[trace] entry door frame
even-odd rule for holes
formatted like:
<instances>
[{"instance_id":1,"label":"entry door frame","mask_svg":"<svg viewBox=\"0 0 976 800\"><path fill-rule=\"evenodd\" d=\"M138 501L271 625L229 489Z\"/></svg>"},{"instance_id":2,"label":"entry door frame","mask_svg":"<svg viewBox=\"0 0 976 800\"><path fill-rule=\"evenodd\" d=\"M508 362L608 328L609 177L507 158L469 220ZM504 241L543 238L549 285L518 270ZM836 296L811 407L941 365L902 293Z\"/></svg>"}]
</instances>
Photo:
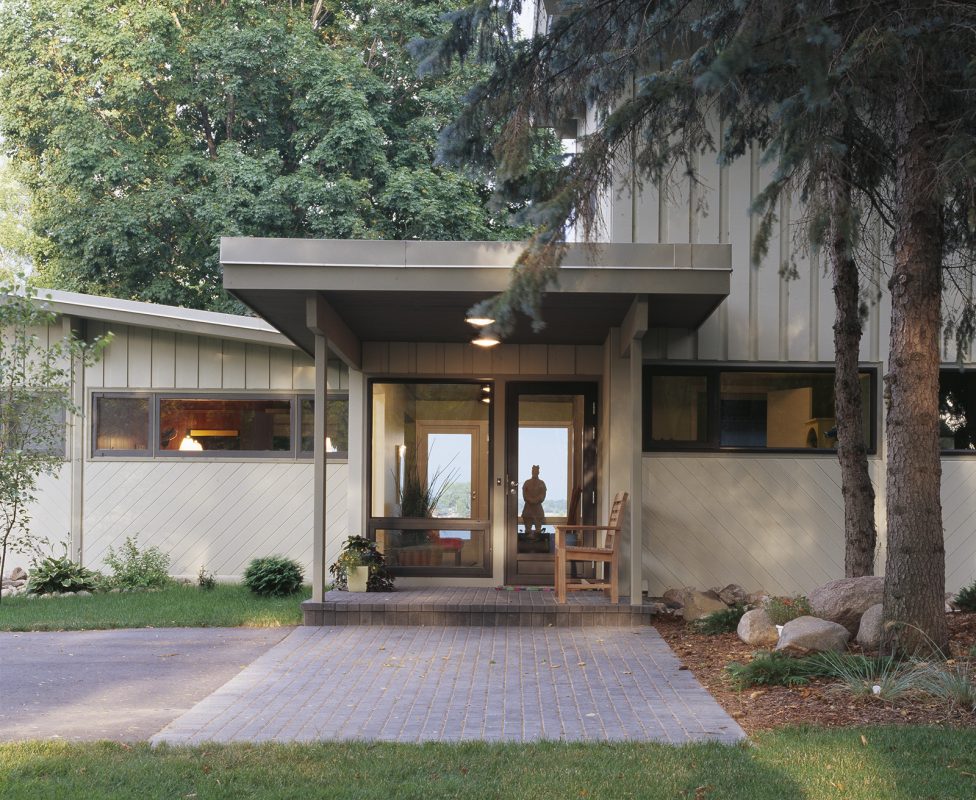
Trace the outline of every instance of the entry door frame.
<instances>
[{"instance_id":1,"label":"entry door frame","mask_svg":"<svg viewBox=\"0 0 976 800\"><path fill-rule=\"evenodd\" d=\"M580 511L580 524L595 524L599 498L597 477L599 436L598 419L599 381L577 381L540 380L507 382L505 390L504 419L505 441L505 474L503 486L505 497L504 530L505 583L527 582L517 572L517 530L521 492L516 479L518 470L519 399L524 396L541 395L581 395L583 399L582 442L582 463ZM546 556L527 556L541 560Z\"/></svg>"}]
</instances>

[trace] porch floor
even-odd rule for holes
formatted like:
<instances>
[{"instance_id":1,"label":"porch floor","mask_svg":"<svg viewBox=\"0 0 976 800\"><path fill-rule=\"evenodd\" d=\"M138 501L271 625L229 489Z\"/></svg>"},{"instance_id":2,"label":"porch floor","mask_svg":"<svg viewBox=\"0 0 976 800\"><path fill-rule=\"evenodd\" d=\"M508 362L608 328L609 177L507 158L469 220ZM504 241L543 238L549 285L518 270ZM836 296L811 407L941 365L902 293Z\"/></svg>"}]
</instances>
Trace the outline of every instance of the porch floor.
<instances>
[{"instance_id":1,"label":"porch floor","mask_svg":"<svg viewBox=\"0 0 976 800\"><path fill-rule=\"evenodd\" d=\"M489 588L421 588L382 593L353 593L342 591L327 591L322 602L306 601L302 604L304 624L308 626L357 625L400 626L563 627L629 627L651 624L651 605L630 606L628 597L622 597L616 606L600 591L571 592L566 604L559 604L552 590L513 590Z\"/></svg>"}]
</instances>

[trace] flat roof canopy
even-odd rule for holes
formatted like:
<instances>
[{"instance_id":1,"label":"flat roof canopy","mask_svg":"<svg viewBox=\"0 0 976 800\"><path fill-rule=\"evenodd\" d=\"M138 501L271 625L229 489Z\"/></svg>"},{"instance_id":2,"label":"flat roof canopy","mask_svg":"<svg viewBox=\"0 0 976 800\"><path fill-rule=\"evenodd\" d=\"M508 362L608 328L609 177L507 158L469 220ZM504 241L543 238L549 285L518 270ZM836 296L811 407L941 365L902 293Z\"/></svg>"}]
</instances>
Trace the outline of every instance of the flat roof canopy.
<instances>
[{"instance_id":1,"label":"flat roof canopy","mask_svg":"<svg viewBox=\"0 0 976 800\"><path fill-rule=\"evenodd\" d=\"M507 288L511 269L525 245L519 242L458 242L223 238L220 245L225 288L308 353L314 350L314 338L307 324L308 297L324 298L340 340L373 341L469 342L475 331L463 320L469 307ZM610 328L619 326L636 298L647 298L649 327L698 328L729 293L731 250L730 245L599 244L570 246L556 284L547 291L541 309L547 327L536 334L523 319L506 343L603 344Z\"/></svg>"}]
</instances>

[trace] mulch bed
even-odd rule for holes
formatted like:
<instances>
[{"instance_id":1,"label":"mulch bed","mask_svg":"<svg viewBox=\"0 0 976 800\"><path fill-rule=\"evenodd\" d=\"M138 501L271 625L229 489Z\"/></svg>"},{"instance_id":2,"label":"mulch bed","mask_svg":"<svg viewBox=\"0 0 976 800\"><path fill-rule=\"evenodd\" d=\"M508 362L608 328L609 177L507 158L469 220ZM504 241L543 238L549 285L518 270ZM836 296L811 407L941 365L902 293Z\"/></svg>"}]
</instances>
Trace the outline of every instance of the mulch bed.
<instances>
[{"instance_id":1,"label":"mulch bed","mask_svg":"<svg viewBox=\"0 0 976 800\"><path fill-rule=\"evenodd\" d=\"M976 715L959 709L951 713L944 702L926 697L913 697L891 702L874 699L860 699L833 688L831 679L813 679L808 685L794 688L776 686L737 690L727 680L725 666L732 661L747 662L756 649L743 642L733 633L710 636L692 631L681 618L657 617L653 624L680 659L748 734L789 725L807 724L834 727L882 724L947 724L957 726L976 726ZM976 643L976 614L949 614L950 644L953 657L965 657Z\"/></svg>"}]
</instances>

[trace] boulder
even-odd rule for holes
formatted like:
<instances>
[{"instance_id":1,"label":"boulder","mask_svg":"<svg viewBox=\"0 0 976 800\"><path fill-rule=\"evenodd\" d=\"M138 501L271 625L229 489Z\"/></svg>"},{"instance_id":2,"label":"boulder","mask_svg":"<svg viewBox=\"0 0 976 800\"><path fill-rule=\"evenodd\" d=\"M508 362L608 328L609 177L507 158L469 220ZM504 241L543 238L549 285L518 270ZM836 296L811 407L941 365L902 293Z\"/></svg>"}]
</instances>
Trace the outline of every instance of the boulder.
<instances>
[{"instance_id":1,"label":"boulder","mask_svg":"<svg viewBox=\"0 0 976 800\"><path fill-rule=\"evenodd\" d=\"M733 606L739 604L745 604L747 600L747 593L744 588L736 584L729 584L718 593L720 599L729 606Z\"/></svg>"},{"instance_id":2,"label":"boulder","mask_svg":"<svg viewBox=\"0 0 976 800\"><path fill-rule=\"evenodd\" d=\"M737 634L742 641L752 646L761 647L775 646L779 638L777 627L772 623L765 609L757 608L746 612L741 618L737 628Z\"/></svg>"},{"instance_id":3,"label":"boulder","mask_svg":"<svg viewBox=\"0 0 976 800\"><path fill-rule=\"evenodd\" d=\"M671 608L679 608L684 606L684 598L686 594L691 589L679 589L669 588L662 594L662 601Z\"/></svg>"},{"instance_id":4,"label":"boulder","mask_svg":"<svg viewBox=\"0 0 976 800\"><path fill-rule=\"evenodd\" d=\"M10 581L26 580L28 576L27 572L23 568L19 567L15 567L12 571L9 577Z\"/></svg>"},{"instance_id":5,"label":"boulder","mask_svg":"<svg viewBox=\"0 0 976 800\"><path fill-rule=\"evenodd\" d=\"M878 603L865 611L861 618L856 640L859 645L866 650L878 650L881 644L883 604Z\"/></svg>"},{"instance_id":6,"label":"boulder","mask_svg":"<svg viewBox=\"0 0 976 800\"><path fill-rule=\"evenodd\" d=\"M683 612L683 618L688 622L694 621L716 612L728 610L726 604L716 596L712 596L713 593L707 592L689 591L685 593Z\"/></svg>"},{"instance_id":7,"label":"boulder","mask_svg":"<svg viewBox=\"0 0 976 800\"><path fill-rule=\"evenodd\" d=\"M844 652L850 636L848 630L841 624L811 616L803 616L785 623L775 650L797 655L805 655L813 652L830 651Z\"/></svg>"},{"instance_id":8,"label":"boulder","mask_svg":"<svg viewBox=\"0 0 976 800\"><path fill-rule=\"evenodd\" d=\"M856 635L862 614L870 607L883 601L883 576L865 576L856 578L848 578L832 581L812 591L808 596L813 616L843 625L852 636Z\"/></svg>"}]
</instances>

